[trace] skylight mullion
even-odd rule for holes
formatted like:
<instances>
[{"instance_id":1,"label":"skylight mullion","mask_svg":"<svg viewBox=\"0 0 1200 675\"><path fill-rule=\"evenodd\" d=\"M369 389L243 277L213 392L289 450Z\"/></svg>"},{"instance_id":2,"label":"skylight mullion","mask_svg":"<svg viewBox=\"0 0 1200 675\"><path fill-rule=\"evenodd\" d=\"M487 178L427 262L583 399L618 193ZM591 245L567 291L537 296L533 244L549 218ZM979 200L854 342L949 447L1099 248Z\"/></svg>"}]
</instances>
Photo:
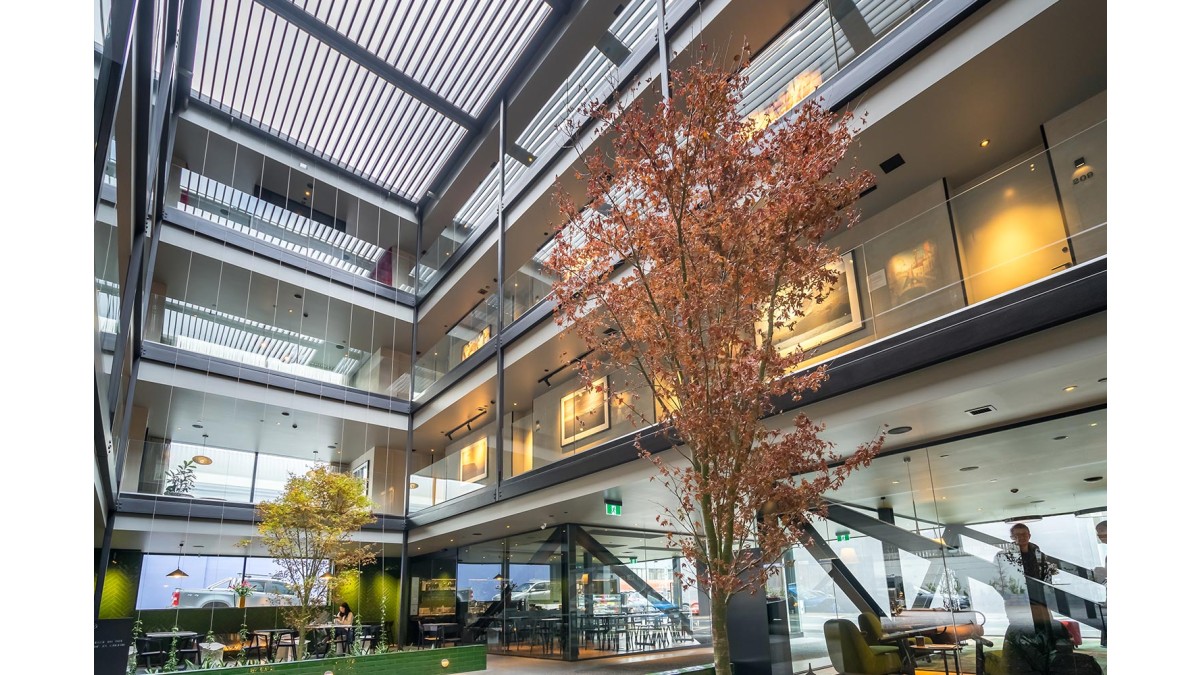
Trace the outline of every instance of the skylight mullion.
<instances>
[{"instance_id":1,"label":"skylight mullion","mask_svg":"<svg viewBox=\"0 0 1200 675\"><path fill-rule=\"evenodd\" d=\"M347 86L348 90L353 92L353 98L341 99L349 103L338 106L337 121L332 128L328 128L328 121L321 128L318 138L331 156L338 156L337 149L338 144L333 136L340 129L345 129L354 125L363 113L363 107L358 104L366 85L363 76L368 70L360 67L356 69Z\"/></svg>"},{"instance_id":2,"label":"skylight mullion","mask_svg":"<svg viewBox=\"0 0 1200 675\"><path fill-rule=\"evenodd\" d=\"M395 67L397 67L398 59L407 41L398 41L401 35L411 35L411 26L419 15L419 7L415 13L409 11L414 8L411 5L405 8L400 24L392 35L392 39L386 50L382 50L378 52L384 60Z\"/></svg>"},{"instance_id":3,"label":"skylight mullion","mask_svg":"<svg viewBox=\"0 0 1200 675\"><path fill-rule=\"evenodd\" d=\"M318 87L320 87L325 77L325 68L332 53L337 53L330 46L310 36L310 39L316 40L316 48L313 57L313 65L320 58L319 73L315 81L311 78L317 68L309 67L307 71L304 82L299 91L301 97L298 102L298 106L302 105L304 112L298 110L291 116L291 124L285 132L287 136L299 139L308 122L314 118L313 109ZM308 89L311 81L313 90Z\"/></svg>"},{"instance_id":4,"label":"skylight mullion","mask_svg":"<svg viewBox=\"0 0 1200 675\"><path fill-rule=\"evenodd\" d=\"M197 66L197 73L200 77L195 77L192 84L193 91L205 95L209 89L205 84L206 80L211 81L212 73L207 61L209 50L213 35L212 13L213 9L212 0L201 3L200 18L198 23L203 29L198 28L197 33L198 42L196 48L199 58L195 59Z\"/></svg>"},{"instance_id":5,"label":"skylight mullion","mask_svg":"<svg viewBox=\"0 0 1200 675\"><path fill-rule=\"evenodd\" d=\"M367 70L343 55L347 63L345 69L343 69L342 74L343 80L345 76L346 70L352 66L355 68L354 74L348 87L353 88L353 83L357 80L359 72ZM325 123L321 125L320 129L316 135L317 143L322 145L321 140L326 136L326 130L329 120L335 116L333 115L327 117ZM339 98L342 103L336 107L338 107L339 114L335 115L340 121L347 110L345 103L347 99ZM352 23L363 3L357 3L350 22ZM351 104L351 107L358 102L356 97L355 102ZM342 82L339 82L339 90L341 87ZM322 98L322 103L324 100L324 95ZM328 153L332 158L332 153Z\"/></svg>"},{"instance_id":6,"label":"skylight mullion","mask_svg":"<svg viewBox=\"0 0 1200 675\"><path fill-rule=\"evenodd\" d=\"M284 135L280 123L276 120L282 109L285 118L281 121L286 122L287 116L292 106L293 99L299 86L299 70L307 64L309 46L316 42L312 36L302 31L295 25L287 23L288 30L294 31L295 37L285 70L285 77L290 74L294 76L291 80L291 86L286 87L288 93L286 100L281 99L283 106L277 104L270 122L271 129L276 130L280 135ZM293 69L293 59L297 54L296 48L302 37L303 43L299 55L299 61ZM309 68L304 67L305 72L311 72Z\"/></svg>"},{"instance_id":7,"label":"skylight mullion","mask_svg":"<svg viewBox=\"0 0 1200 675\"><path fill-rule=\"evenodd\" d=\"M349 148L346 156L357 165L363 143L369 139L375 139L375 131L382 120L386 118L399 102L393 103L398 90L393 87L388 87L385 81L371 73L368 78L372 83L373 90L377 90L375 103L371 108L369 118L369 127L364 131L361 127L347 137L347 144L353 143ZM382 98L386 91L387 99L380 105L378 98ZM368 144L365 148L372 147Z\"/></svg>"},{"instance_id":8,"label":"skylight mullion","mask_svg":"<svg viewBox=\"0 0 1200 675\"><path fill-rule=\"evenodd\" d=\"M419 43L418 47L410 57L409 61L401 70L411 76L414 80L424 83L427 69L437 58L437 54L441 52L444 34L443 28L449 9L449 3L435 3L435 9L428 24L424 27L418 39L414 41Z\"/></svg>"},{"instance_id":9,"label":"skylight mullion","mask_svg":"<svg viewBox=\"0 0 1200 675\"><path fill-rule=\"evenodd\" d=\"M281 18L263 8L264 22L268 14L274 17L271 26L270 32L266 41L266 51L261 72L260 86L254 89L254 100L250 108L250 119L260 120L264 118L267 101L264 101L264 109L260 109L258 104L260 95L265 88L270 98L278 98L272 94L275 90L276 77L280 63L280 54L284 52L283 45L275 45L275 32L281 22ZM267 67L274 59L274 66ZM267 86L261 86L261 82L267 82ZM268 70L271 78L267 80Z\"/></svg>"},{"instance_id":10,"label":"skylight mullion","mask_svg":"<svg viewBox=\"0 0 1200 675\"><path fill-rule=\"evenodd\" d=\"M390 182L398 186L398 192L414 195L416 188L413 180L420 182L420 177L426 173L431 162L435 161L440 139L445 135L445 126L441 128L435 137L430 133L425 133L421 135L419 147L415 149L414 153L408 153L408 157L416 157L416 161L396 161L396 167L400 170ZM438 122L451 123L444 118L437 118ZM429 129L426 125L419 129Z\"/></svg>"},{"instance_id":11,"label":"skylight mullion","mask_svg":"<svg viewBox=\"0 0 1200 675\"><path fill-rule=\"evenodd\" d=\"M454 55L455 67L450 69L451 79L444 87L440 81L437 89L444 92L444 96L465 110L468 106L462 94L466 84L472 81L480 63L487 54L483 42L475 32L476 27L492 28L494 16L500 9L500 3L482 5L477 22L471 26L470 43ZM496 32L492 30L491 35L495 38Z\"/></svg>"},{"instance_id":12,"label":"skylight mullion","mask_svg":"<svg viewBox=\"0 0 1200 675\"><path fill-rule=\"evenodd\" d=\"M424 36L428 34L427 29L430 18L436 11L437 2L421 2L410 29L403 32L405 36ZM411 73L409 63L417 49L423 46L420 37L416 39L403 40L397 59L394 63L402 72ZM436 6L431 9L431 5Z\"/></svg>"},{"instance_id":13,"label":"skylight mullion","mask_svg":"<svg viewBox=\"0 0 1200 675\"><path fill-rule=\"evenodd\" d=\"M317 113L307 117L301 125L302 137L312 139L311 145L319 148L317 130L322 126L327 125L329 120L336 115L337 110L344 107L338 103L343 100L342 95L346 69L354 63L349 58L333 49L328 49L327 58L323 60L320 74L314 84L313 98L309 109ZM329 101L330 92L335 92L333 100ZM330 70L326 75L326 66Z\"/></svg>"},{"instance_id":14,"label":"skylight mullion","mask_svg":"<svg viewBox=\"0 0 1200 675\"><path fill-rule=\"evenodd\" d=\"M416 195L424 192L428 187L437 169L445 163L450 146L457 135L465 134L465 131L451 120L445 119L429 150L425 156L425 160L412 174L411 180L417 181L406 187L403 193Z\"/></svg>"},{"instance_id":15,"label":"skylight mullion","mask_svg":"<svg viewBox=\"0 0 1200 675\"><path fill-rule=\"evenodd\" d=\"M410 148L412 137L417 129L427 127L425 120L432 110L414 101L415 107L396 131L395 141L389 140L387 153L381 165L381 177L384 178L383 183L391 188L394 184L389 178L395 174L396 164L403 164L402 159L407 156L411 158L414 148Z\"/></svg>"},{"instance_id":16,"label":"skylight mullion","mask_svg":"<svg viewBox=\"0 0 1200 675\"><path fill-rule=\"evenodd\" d=\"M481 12L482 3L473 5L471 12L457 12L450 28L450 33L438 41L444 49L439 48L433 56L432 62L438 64L437 69L429 80L428 87L442 95L456 105L461 106L460 102L453 97L444 92L442 85L448 73L459 72L463 70L463 60L456 51L461 51L457 46L461 34L463 40L478 43L474 38L474 30L479 22L477 18Z\"/></svg>"},{"instance_id":17,"label":"skylight mullion","mask_svg":"<svg viewBox=\"0 0 1200 675\"><path fill-rule=\"evenodd\" d=\"M242 0L238 0L238 5L234 15L237 27L247 26L246 31L234 30L234 38L231 42L230 48L231 54L237 54L237 68L232 83L232 90L227 98L228 104L231 109L242 111L236 104L239 92L248 91L247 83L243 83L241 75L243 66L245 64L249 41L255 33L248 29L252 22L256 2L250 2L247 7L245 19L242 15ZM221 98L225 99L224 91Z\"/></svg>"},{"instance_id":18,"label":"skylight mullion","mask_svg":"<svg viewBox=\"0 0 1200 675\"><path fill-rule=\"evenodd\" d=\"M392 11L382 31L376 30L382 22L377 20L372 27L372 32L367 41L363 43L366 48L390 63L386 57L386 51L383 47L383 44L391 34L392 40L388 47L390 49L399 33L392 31L392 27L396 18L399 14L401 3L397 2L388 2L382 3L384 8L391 7ZM378 44L375 43L375 38L378 34Z\"/></svg>"},{"instance_id":19,"label":"skylight mullion","mask_svg":"<svg viewBox=\"0 0 1200 675\"><path fill-rule=\"evenodd\" d=\"M247 25L252 25L255 17L259 18L257 31L251 27L247 32L247 42L253 38L253 47L244 49L243 54L250 53L250 66L247 72L247 80L244 86L239 88L241 95L241 105L237 105L237 90L230 102L231 108L245 110L251 91L257 91L261 85L263 71L259 62L259 47L263 33L265 17L265 11L260 5L252 2L250 6L250 16ZM247 112L247 117L254 118L253 109ZM239 82L241 67L239 64Z\"/></svg>"},{"instance_id":20,"label":"skylight mullion","mask_svg":"<svg viewBox=\"0 0 1200 675\"><path fill-rule=\"evenodd\" d=\"M412 107L416 105L416 101L400 92L399 97L391 113L386 116L386 120L379 133L368 139L364 139L367 143L363 150L365 158L363 164L363 172L373 179L377 179L383 173L385 165L383 161L386 157L393 139L406 118L411 114Z\"/></svg>"},{"instance_id":21,"label":"skylight mullion","mask_svg":"<svg viewBox=\"0 0 1200 675\"><path fill-rule=\"evenodd\" d=\"M373 154L373 173L376 177L381 178L389 173L391 159L404 138L407 130L412 124L413 118L417 116L422 108L418 101L407 96L403 96L403 106L395 120L385 141L377 145L377 154ZM381 180L381 184L388 190L392 187Z\"/></svg>"},{"instance_id":22,"label":"skylight mullion","mask_svg":"<svg viewBox=\"0 0 1200 675\"><path fill-rule=\"evenodd\" d=\"M336 126L331 132L330 148L336 155L346 157L348 162L349 140L362 132L363 120L368 119L375 112L379 102L378 88L379 78L372 80L370 71L366 69L359 69L363 76L356 92L355 99L349 108L355 112L353 118L346 120L346 123ZM366 99L360 104L361 97L366 91ZM349 137L346 133L353 130ZM347 143L342 144L345 138Z\"/></svg>"},{"instance_id":23,"label":"skylight mullion","mask_svg":"<svg viewBox=\"0 0 1200 675\"><path fill-rule=\"evenodd\" d=\"M489 17L489 31L486 45L482 40L478 41L466 62L472 64L469 69L464 68L460 76L462 92L456 99L464 109L475 110L486 93L494 90L505 63L516 57L517 45L523 44L527 37L519 38L510 44L507 38L511 35L520 33L519 26L523 25L522 15L514 11L496 25L493 17ZM526 3L525 16L529 15L532 6ZM488 56L486 62L483 56ZM475 53L481 54L476 58Z\"/></svg>"},{"instance_id":24,"label":"skylight mullion","mask_svg":"<svg viewBox=\"0 0 1200 675\"><path fill-rule=\"evenodd\" d=\"M218 76L214 83L213 97L220 103L224 103L223 95L225 87L228 83L229 71L231 64L231 55L225 53L224 44L227 31L226 20L228 2L223 2L221 10L220 26L216 51L216 55L218 59L224 59L224 77L223 79ZM220 93L217 93L216 82L220 80Z\"/></svg>"}]
</instances>

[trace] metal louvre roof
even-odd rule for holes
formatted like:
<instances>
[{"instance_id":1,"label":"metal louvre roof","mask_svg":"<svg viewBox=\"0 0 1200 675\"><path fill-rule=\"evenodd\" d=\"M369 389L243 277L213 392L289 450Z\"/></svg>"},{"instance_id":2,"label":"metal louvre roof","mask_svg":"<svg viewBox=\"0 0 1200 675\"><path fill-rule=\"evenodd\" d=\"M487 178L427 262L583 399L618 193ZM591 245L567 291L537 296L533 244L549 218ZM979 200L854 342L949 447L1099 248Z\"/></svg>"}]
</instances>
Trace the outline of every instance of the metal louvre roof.
<instances>
[{"instance_id":1,"label":"metal louvre roof","mask_svg":"<svg viewBox=\"0 0 1200 675\"><path fill-rule=\"evenodd\" d=\"M438 2L379 0L332 0L302 3L306 12L422 84L472 116L478 116L531 36L550 13L550 8L540 0L506 0L502 2L480 2L469 0L442 0Z\"/></svg>"},{"instance_id":2,"label":"metal louvre roof","mask_svg":"<svg viewBox=\"0 0 1200 675\"><path fill-rule=\"evenodd\" d=\"M328 161L414 203L420 201L464 138L480 126L477 117L493 100L500 87L553 9L542 0L514 0L498 3L480 3L463 0L308 0L296 3L285 0L204 0L201 7L192 94L196 99Z\"/></svg>"}]
</instances>

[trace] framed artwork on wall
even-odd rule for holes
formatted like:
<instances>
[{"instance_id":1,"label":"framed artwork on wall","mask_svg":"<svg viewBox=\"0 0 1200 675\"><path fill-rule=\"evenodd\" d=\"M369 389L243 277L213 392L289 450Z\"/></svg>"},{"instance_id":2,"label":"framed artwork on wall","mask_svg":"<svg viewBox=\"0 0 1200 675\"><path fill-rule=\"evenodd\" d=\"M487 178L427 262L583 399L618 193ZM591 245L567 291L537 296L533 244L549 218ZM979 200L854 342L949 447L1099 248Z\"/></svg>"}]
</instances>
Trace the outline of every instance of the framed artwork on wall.
<instances>
[{"instance_id":1,"label":"framed artwork on wall","mask_svg":"<svg viewBox=\"0 0 1200 675\"><path fill-rule=\"evenodd\" d=\"M353 477L357 478L363 481L363 494L368 496L370 495L369 480L369 472L370 460L366 460L361 464L353 469L352 472Z\"/></svg>"},{"instance_id":2,"label":"framed artwork on wall","mask_svg":"<svg viewBox=\"0 0 1200 675\"><path fill-rule=\"evenodd\" d=\"M463 482L477 482L486 478L488 473L488 438L484 436L460 450L460 473L459 480Z\"/></svg>"},{"instance_id":3,"label":"framed artwork on wall","mask_svg":"<svg viewBox=\"0 0 1200 675\"><path fill-rule=\"evenodd\" d=\"M461 360L465 361L470 356L477 351L491 339L491 326L488 325L473 339L463 345L461 355Z\"/></svg>"},{"instance_id":4,"label":"framed artwork on wall","mask_svg":"<svg viewBox=\"0 0 1200 675\"><path fill-rule=\"evenodd\" d=\"M829 268L837 274L837 280L828 296L821 303L809 302L804 307L803 316L790 327L785 327L776 331L776 348L781 351L789 351L796 348L808 350L859 329L863 326L861 307L854 266L854 250L841 255L839 260L831 264Z\"/></svg>"},{"instance_id":5,"label":"framed artwork on wall","mask_svg":"<svg viewBox=\"0 0 1200 675\"><path fill-rule=\"evenodd\" d=\"M608 393L608 375L593 380L591 389L579 388L560 399L560 426L561 446L566 447L577 441L610 428Z\"/></svg>"}]
</instances>

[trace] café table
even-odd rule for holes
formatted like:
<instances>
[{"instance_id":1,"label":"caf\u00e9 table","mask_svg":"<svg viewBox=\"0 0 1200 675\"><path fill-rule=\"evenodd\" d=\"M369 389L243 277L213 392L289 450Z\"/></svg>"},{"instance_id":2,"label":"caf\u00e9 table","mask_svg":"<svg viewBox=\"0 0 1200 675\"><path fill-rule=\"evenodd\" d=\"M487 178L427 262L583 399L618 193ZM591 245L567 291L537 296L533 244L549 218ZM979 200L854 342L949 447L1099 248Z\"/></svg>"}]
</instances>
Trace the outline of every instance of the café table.
<instances>
[{"instance_id":1,"label":"caf\u00e9 table","mask_svg":"<svg viewBox=\"0 0 1200 675\"><path fill-rule=\"evenodd\" d=\"M200 651L196 643L200 634L194 631L178 630L180 631L158 631L145 633L144 637L156 640L176 640L176 652L185 660L189 660L198 665L200 660ZM164 644L164 652L168 649Z\"/></svg>"},{"instance_id":2,"label":"caf\u00e9 table","mask_svg":"<svg viewBox=\"0 0 1200 675\"><path fill-rule=\"evenodd\" d=\"M431 646L442 647L447 637L446 631L458 628L459 624L455 622L430 622L421 624L422 628L422 640Z\"/></svg>"},{"instance_id":3,"label":"caf\u00e9 table","mask_svg":"<svg viewBox=\"0 0 1200 675\"><path fill-rule=\"evenodd\" d=\"M253 634L262 635L267 638L267 657L268 661L275 662L276 650L283 646L290 649L294 660L296 652L293 644L281 644L281 639L283 635L292 633L295 630L291 628L271 628L269 629L259 629L251 631Z\"/></svg>"}]
</instances>

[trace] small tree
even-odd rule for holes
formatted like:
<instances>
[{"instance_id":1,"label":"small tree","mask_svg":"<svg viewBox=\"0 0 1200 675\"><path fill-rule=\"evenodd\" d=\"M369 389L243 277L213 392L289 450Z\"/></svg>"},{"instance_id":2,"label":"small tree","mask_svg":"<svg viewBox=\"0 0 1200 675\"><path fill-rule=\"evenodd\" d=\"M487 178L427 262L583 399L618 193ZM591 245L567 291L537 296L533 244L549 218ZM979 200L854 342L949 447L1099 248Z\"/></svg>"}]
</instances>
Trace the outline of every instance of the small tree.
<instances>
[{"instance_id":1,"label":"small tree","mask_svg":"<svg viewBox=\"0 0 1200 675\"><path fill-rule=\"evenodd\" d=\"M670 102L619 110L596 104L590 112L612 144L585 157L588 209L582 212L561 184L557 192L564 225L559 228L547 266L557 279L552 291L558 325L572 324L591 352L579 363L584 386L596 379L596 369L615 365L633 377L622 399L650 393L661 420L682 442L675 463L649 454L637 438L642 456L652 460L673 499L657 520L686 533L674 539L698 571L686 584L700 583L712 600L713 649L718 674L730 674L727 610L731 596L764 583L768 564L804 537L810 518L827 514L821 495L840 486L850 471L868 463L882 443L882 435L842 456L817 435L822 427L800 413L787 431L770 430L761 422L826 379L823 368L795 375L805 357L800 350L784 353L774 347L776 332L791 326L832 291L838 252L820 243L823 235L855 218L849 207L874 178L864 172L839 178L832 175L851 141L850 119L833 115L812 102L770 127L738 112L746 75L717 67L706 54L685 72L673 72ZM626 401L629 417L642 418Z\"/></svg>"},{"instance_id":2,"label":"small tree","mask_svg":"<svg viewBox=\"0 0 1200 675\"><path fill-rule=\"evenodd\" d=\"M374 560L374 553L365 547L351 542L351 535L376 519L371 515L372 501L365 495L362 481L350 475L333 472L325 467L318 467L301 476L290 475L283 492L277 499L258 504L259 530L266 548L281 568L277 575L299 599L298 604L281 608L285 623L299 632L301 638L297 647L297 658L304 658L304 633L326 610L339 583L336 578L326 583L321 578L331 567L344 572Z\"/></svg>"}]
</instances>

